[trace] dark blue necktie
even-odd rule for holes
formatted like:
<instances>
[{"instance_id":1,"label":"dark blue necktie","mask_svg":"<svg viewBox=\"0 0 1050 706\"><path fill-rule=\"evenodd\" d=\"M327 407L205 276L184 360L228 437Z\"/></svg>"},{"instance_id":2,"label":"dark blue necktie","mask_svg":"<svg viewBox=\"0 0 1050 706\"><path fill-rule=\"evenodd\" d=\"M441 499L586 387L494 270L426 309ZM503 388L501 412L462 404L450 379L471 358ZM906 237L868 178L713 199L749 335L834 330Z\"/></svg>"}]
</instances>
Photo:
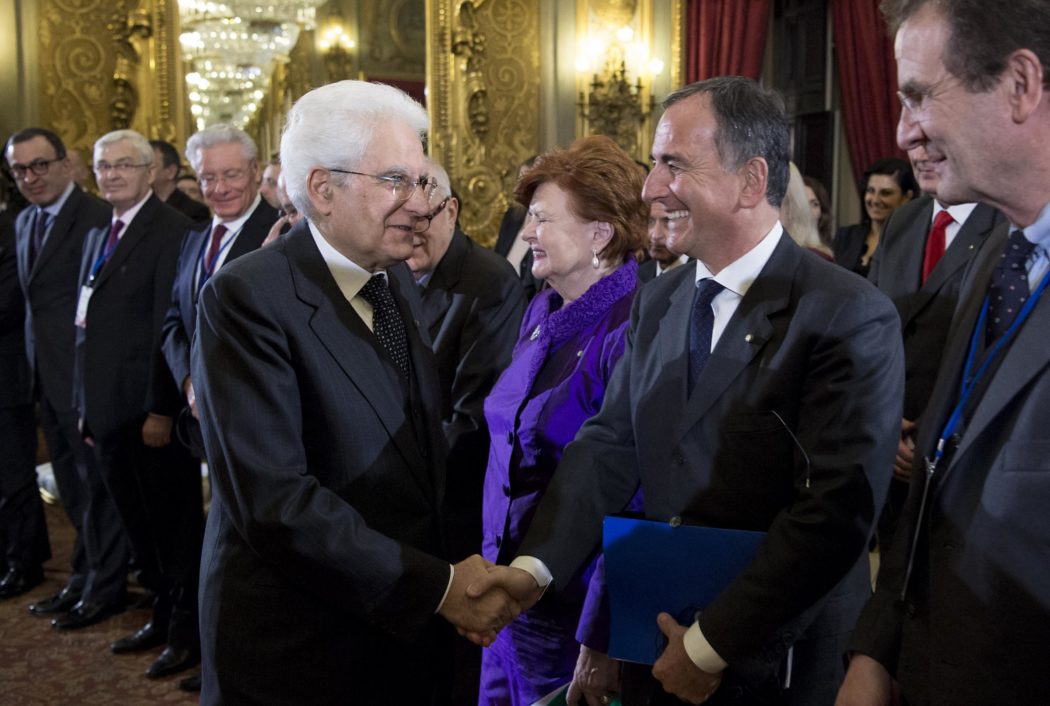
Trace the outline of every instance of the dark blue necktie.
<instances>
[{"instance_id":1,"label":"dark blue necktie","mask_svg":"<svg viewBox=\"0 0 1050 706\"><path fill-rule=\"evenodd\" d=\"M986 345L991 345L1008 329L1030 294L1028 281L1027 262L1034 249L1034 244L1027 240L1021 230L1014 230L1009 237L989 286L988 295L989 299L986 335Z\"/></svg>"},{"instance_id":2,"label":"dark blue necktie","mask_svg":"<svg viewBox=\"0 0 1050 706\"><path fill-rule=\"evenodd\" d=\"M725 288L713 279L709 278L700 281L697 285L694 297L689 336L689 392L691 393L711 354L712 331L714 323L714 315L711 305L714 298Z\"/></svg>"},{"instance_id":3,"label":"dark blue necktie","mask_svg":"<svg viewBox=\"0 0 1050 706\"><path fill-rule=\"evenodd\" d=\"M43 247L43 244L50 218L50 214L42 208L36 208L35 217L31 237L29 259L30 269L34 265Z\"/></svg>"},{"instance_id":4,"label":"dark blue necktie","mask_svg":"<svg viewBox=\"0 0 1050 706\"><path fill-rule=\"evenodd\" d=\"M359 293L369 302L373 309L373 331L388 354L403 375L407 377L409 373L409 362L407 338L404 322L395 302L384 275L377 274L372 276Z\"/></svg>"}]
</instances>

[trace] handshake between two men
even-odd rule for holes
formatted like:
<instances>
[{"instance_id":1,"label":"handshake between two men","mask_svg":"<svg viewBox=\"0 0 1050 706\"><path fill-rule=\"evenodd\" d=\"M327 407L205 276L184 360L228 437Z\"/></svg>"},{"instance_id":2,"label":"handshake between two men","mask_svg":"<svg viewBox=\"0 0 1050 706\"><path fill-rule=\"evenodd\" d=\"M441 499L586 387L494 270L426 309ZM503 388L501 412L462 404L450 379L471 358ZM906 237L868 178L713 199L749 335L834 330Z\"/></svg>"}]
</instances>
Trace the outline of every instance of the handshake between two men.
<instances>
[{"instance_id":1,"label":"handshake between two men","mask_svg":"<svg viewBox=\"0 0 1050 706\"><path fill-rule=\"evenodd\" d=\"M501 629L510 623L522 612L532 607L542 595L544 590L532 575L521 569L493 564L478 555L474 555L454 565L454 575L445 599L438 612L456 628L460 635L483 647L490 646Z\"/></svg>"}]
</instances>

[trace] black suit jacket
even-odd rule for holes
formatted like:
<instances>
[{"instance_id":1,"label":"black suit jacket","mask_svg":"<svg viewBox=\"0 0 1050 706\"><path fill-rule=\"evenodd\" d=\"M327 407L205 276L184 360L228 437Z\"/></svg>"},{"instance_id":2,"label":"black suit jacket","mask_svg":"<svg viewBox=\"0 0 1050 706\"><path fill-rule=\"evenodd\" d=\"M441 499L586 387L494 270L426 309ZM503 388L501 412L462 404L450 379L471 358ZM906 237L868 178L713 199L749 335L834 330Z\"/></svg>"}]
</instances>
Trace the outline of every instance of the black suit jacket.
<instances>
[{"instance_id":1,"label":"black suit jacket","mask_svg":"<svg viewBox=\"0 0 1050 706\"><path fill-rule=\"evenodd\" d=\"M184 238L178 260L170 304L165 317L162 330L163 351L168 366L181 391L184 380L190 375L190 345L196 328L197 310L197 296L195 280L202 253L207 246L211 235L212 226L209 222L204 227L191 229ZM229 249L223 264L228 263L240 256L259 248L278 216L277 211L261 198L259 204L249 217Z\"/></svg>"},{"instance_id":2,"label":"black suit jacket","mask_svg":"<svg viewBox=\"0 0 1050 706\"><path fill-rule=\"evenodd\" d=\"M431 689L449 645L439 646L434 636L441 624L434 614L449 581L449 564L438 558L443 552L438 513L443 494L445 445L439 421L439 398L432 354L414 325L422 316L408 307L414 282L403 264L388 270L392 291L406 321L415 392L407 406L397 368L339 290L304 221L272 246L252 252L223 267L201 292L192 370L215 496L208 519L202 563L201 612L204 686L201 703L408 703Z\"/></svg>"},{"instance_id":3,"label":"black suit jacket","mask_svg":"<svg viewBox=\"0 0 1050 706\"><path fill-rule=\"evenodd\" d=\"M43 248L31 270L29 266L29 249L34 207L25 208L16 219L18 279L26 299L25 340L31 380L40 385L41 391L56 409L70 411L73 407L73 383L75 328L73 324L76 304L78 279L86 234L92 229L109 223L111 210L108 205L75 186L53 222Z\"/></svg>"},{"instance_id":4,"label":"black suit jacket","mask_svg":"<svg viewBox=\"0 0 1050 706\"><path fill-rule=\"evenodd\" d=\"M905 354L905 381L904 418L911 420L918 419L930 397L959 293L964 272L984 239L992 229L1003 221L1003 217L996 209L980 204L975 207L924 284L921 278L927 236L932 223L933 200L926 196L897 208L886 223L868 275L870 281L893 300L901 320Z\"/></svg>"},{"instance_id":5,"label":"black suit jacket","mask_svg":"<svg viewBox=\"0 0 1050 706\"><path fill-rule=\"evenodd\" d=\"M997 364L967 413L958 445L932 475L913 473L908 499L894 543L882 561L877 590L861 616L851 648L876 658L898 679L910 704L947 703L959 706L1041 702L1050 691L1050 640L1045 639L1050 629L1050 527L1045 518L1050 501L1050 345L1050 296L1044 294ZM969 342L1006 239L1007 227L1002 225L986 238L963 281L960 300L932 396L918 428L916 458L930 457L956 401ZM909 560L913 561L911 578L904 584Z\"/></svg>"},{"instance_id":6,"label":"black suit jacket","mask_svg":"<svg viewBox=\"0 0 1050 706\"><path fill-rule=\"evenodd\" d=\"M13 223L5 214L0 214L0 408L31 404L32 392L24 337L25 315L24 297L19 285L17 274L15 235Z\"/></svg>"},{"instance_id":7,"label":"black suit jacket","mask_svg":"<svg viewBox=\"0 0 1050 706\"><path fill-rule=\"evenodd\" d=\"M117 246L97 275L86 317L86 328L76 328L76 354L74 380L77 408L88 432L102 439L130 423L142 420L147 412L174 417L180 406L180 393L164 360L161 344L161 327L170 301L176 263L182 238L190 225L187 219L152 194L125 230ZM94 264L101 253L109 233L109 224L88 232L81 264L80 283L86 285Z\"/></svg>"},{"instance_id":8,"label":"black suit jacket","mask_svg":"<svg viewBox=\"0 0 1050 706\"><path fill-rule=\"evenodd\" d=\"M180 190L176 188L169 196L165 203L189 218L195 224L204 224L211 220L211 212L207 205L193 199Z\"/></svg>"},{"instance_id":9,"label":"black suit jacket","mask_svg":"<svg viewBox=\"0 0 1050 706\"><path fill-rule=\"evenodd\" d=\"M833 256L836 263L852 271L861 273L865 270L861 265L861 258L865 251L865 243L870 227L868 223L862 222L853 225L840 227L837 231L832 243Z\"/></svg>"},{"instance_id":10,"label":"black suit jacket","mask_svg":"<svg viewBox=\"0 0 1050 706\"><path fill-rule=\"evenodd\" d=\"M519 333L525 301L521 282L505 259L476 243L457 228L448 249L421 292L423 319L436 358L440 389L445 398L442 414L444 432L450 448L447 502L454 515L470 515L471 526L477 524L477 535L463 547L464 557L477 552L480 546L481 492L488 454L489 437L484 415L484 401L499 375L508 364Z\"/></svg>"},{"instance_id":11,"label":"black suit jacket","mask_svg":"<svg viewBox=\"0 0 1050 706\"><path fill-rule=\"evenodd\" d=\"M544 560L558 585L565 585L598 544L603 516L623 509L641 483L647 517L665 522L674 517L701 525L768 532L753 562L699 617L702 633L734 671L751 662L766 666L743 680L752 684L769 680L786 651L808 628L813 635L845 635L868 594L866 543L885 494L898 431L903 379L903 361L896 314L889 300L868 283L800 248L785 233L762 271L735 311L687 400L688 332L695 288L693 267L678 268L642 287L635 301L626 351L609 384L601 412L585 424L565 453L519 553ZM796 654L795 681L824 682L841 662L841 654L826 651L806 661Z\"/></svg>"}]
</instances>

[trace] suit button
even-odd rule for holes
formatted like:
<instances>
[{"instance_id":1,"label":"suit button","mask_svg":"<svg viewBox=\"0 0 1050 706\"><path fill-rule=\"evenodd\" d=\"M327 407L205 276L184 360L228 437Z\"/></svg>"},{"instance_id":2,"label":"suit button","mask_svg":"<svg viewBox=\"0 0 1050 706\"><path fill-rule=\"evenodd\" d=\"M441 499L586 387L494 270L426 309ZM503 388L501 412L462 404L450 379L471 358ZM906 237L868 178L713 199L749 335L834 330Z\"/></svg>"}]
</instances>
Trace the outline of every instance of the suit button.
<instances>
[{"instance_id":1,"label":"suit button","mask_svg":"<svg viewBox=\"0 0 1050 706\"><path fill-rule=\"evenodd\" d=\"M509 485L505 484L502 487L503 493L506 497L510 497L511 493L511 489Z\"/></svg>"},{"instance_id":2,"label":"suit button","mask_svg":"<svg viewBox=\"0 0 1050 706\"><path fill-rule=\"evenodd\" d=\"M672 455L672 461L675 465L680 466L684 465L685 461L684 457L680 450L676 449Z\"/></svg>"},{"instance_id":3,"label":"suit button","mask_svg":"<svg viewBox=\"0 0 1050 706\"><path fill-rule=\"evenodd\" d=\"M915 604L911 602L907 602L905 605L905 610L906 614L910 617L914 617L916 613L916 608Z\"/></svg>"},{"instance_id":4,"label":"suit button","mask_svg":"<svg viewBox=\"0 0 1050 706\"><path fill-rule=\"evenodd\" d=\"M670 527L676 528L682 525L682 521L681 517L676 515L670 518L669 523Z\"/></svg>"}]
</instances>

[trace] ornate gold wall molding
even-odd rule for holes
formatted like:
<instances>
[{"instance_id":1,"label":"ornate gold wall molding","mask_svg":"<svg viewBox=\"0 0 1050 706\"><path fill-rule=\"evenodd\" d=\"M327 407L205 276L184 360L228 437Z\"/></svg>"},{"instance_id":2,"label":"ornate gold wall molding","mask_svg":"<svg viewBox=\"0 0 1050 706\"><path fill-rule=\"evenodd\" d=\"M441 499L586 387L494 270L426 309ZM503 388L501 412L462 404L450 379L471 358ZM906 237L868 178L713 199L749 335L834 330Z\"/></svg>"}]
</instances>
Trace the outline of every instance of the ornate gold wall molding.
<instances>
[{"instance_id":1,"label":"ornate gold wall molding","mask_svg":"<svg viewBox=\"0 0 1050 706\"><path fill-rule=\"evenodd\" d=\"M89 151L97 138L112 129L131 127L147 135L180 143L186 138L186 121L181 74L177 52L178 22L173 0L46 0L41 5L39 21L39 40L41 79L40 123L54 128L71 147Z\"/></svg>"},{"instance_id":2,"label":"ornate gold wall molding","mask_svg":"<svg viewBox=\"0 0 1050 706\"><path fill-rule=\"evenodd\" d=\"M519 163L539 149L539 3L522 0L427 0L427 14L430 29L427 38L428 109L432 120L430 154L446 168L453 185L464 201L461 219L464 230L488 245L495 241L501 217L510 202Z\"/></svg>"}]
</instances>

